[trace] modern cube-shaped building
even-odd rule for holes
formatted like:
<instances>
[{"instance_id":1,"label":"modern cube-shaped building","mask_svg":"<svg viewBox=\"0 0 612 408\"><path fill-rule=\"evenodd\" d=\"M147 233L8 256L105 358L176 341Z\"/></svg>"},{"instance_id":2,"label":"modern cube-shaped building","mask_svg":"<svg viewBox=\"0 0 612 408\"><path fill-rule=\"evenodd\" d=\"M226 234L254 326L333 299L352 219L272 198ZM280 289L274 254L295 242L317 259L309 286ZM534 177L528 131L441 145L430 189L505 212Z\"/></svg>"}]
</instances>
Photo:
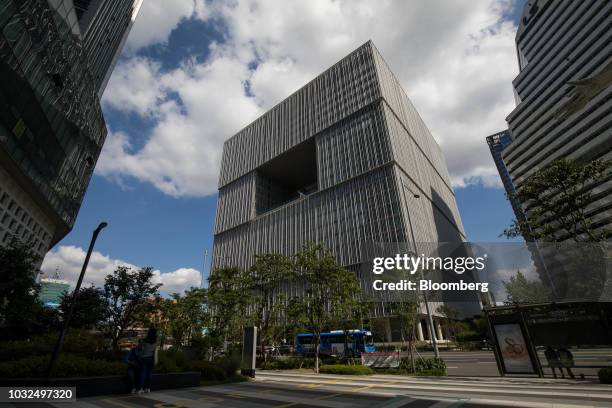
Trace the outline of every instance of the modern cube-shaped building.
<instances>
[{"instance_id":1,"label":"modern cube-shaped building","mask_svg":"<svg viewBox=\"0 0 612 408\"><path fill-rule=\"evenodd\" d=\"M372 42L367 42L226 141L223 150L212 262L214 269L226 265L250 267L256 254L268 252L294 254L308 241L318 242L331 249L342 264L352 269L359 267L362 243L410 242L413 236L417 242L464 241L465 235L441 150L393 74Z\"/></svg>"},{"instance_id":2,"label":"modern cube-shaped building","mask_svg":"<svg viewBox=\"0 0 612 408\"><path fill-rule=\"evenodd\" d=\"M372 41L361 46L225 142L222 159L212 261L212 269L224 266L250 267L257 253L296 254L307 241L320 243L332 250L342 265L357 272L363 259L361 252L365 243L464 242L465 236L443 155L438 145ZM424 330L419 330L421 341Z\"/></svg>"}]
</instances>

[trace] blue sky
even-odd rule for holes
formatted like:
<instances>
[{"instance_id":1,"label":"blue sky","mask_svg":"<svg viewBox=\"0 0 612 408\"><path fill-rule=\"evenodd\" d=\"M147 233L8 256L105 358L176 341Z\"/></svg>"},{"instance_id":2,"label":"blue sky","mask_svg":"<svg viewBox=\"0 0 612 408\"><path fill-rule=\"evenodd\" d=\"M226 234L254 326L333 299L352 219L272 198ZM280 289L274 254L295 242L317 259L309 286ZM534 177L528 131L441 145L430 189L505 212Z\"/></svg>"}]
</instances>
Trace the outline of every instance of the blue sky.
<instances>
[{"instance_id":1,"label":"blue sky","mask_svg":"<svg viewBox=\"0 0 612 408\"><path fill-rule=\"evenodd\" d=\"M222 141L367 39L372 38L404 85L407 92L442 147L447 159L464 225L470 241L500 241L499 234L509 224L513 216L486 148L485 136L501 129L513 105L510 82L516 70L513 35L523 2L502 1L425 2L402 12L422 28L402 28L395 36L370 27L367 19L395 18L398 10L376 10L376 2L355 2L355 10L346 10L322 0L315 5L322 10L265 10L266 5L251 0L245 6L185 1L172 10L165 9L162 1L146 0L104 96L103 109L110 134L73 229L48 255L42 270L60 269L70 279L75 273L93 230L101 220L109 223L97 242L90 280L98 284L103 273L118 263L156 267L170 290L180 290L181 285L189 285L202 270L207 275L210 258L204 260L204 253L212 251L212 230L214 225L218 158ZM324 21L336 12L353 17L344 25ZM316 38L327 29L326 38Z\"/></svg>"}]
</instances>

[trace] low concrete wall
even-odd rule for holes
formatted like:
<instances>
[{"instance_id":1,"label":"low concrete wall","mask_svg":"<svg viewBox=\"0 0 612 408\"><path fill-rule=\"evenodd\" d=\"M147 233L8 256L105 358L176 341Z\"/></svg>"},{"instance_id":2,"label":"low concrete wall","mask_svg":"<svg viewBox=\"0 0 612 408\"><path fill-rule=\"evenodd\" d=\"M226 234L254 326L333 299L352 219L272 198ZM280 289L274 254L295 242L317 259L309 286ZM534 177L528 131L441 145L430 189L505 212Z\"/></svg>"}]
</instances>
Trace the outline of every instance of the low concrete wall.
<instances>
[{"instance_id":1,"label":"low concrete wall","mask_svg":"<svg viewBox=\"0 0 612 408\"><path fill-rule=\"evenodd\" d=\"M130 392L129 383L127 376L101 376L97 377L54 378L49 379L43 378L28 378L0 379L0 386L4 387L13 386L43 386L58 387L62 386L76 387L76 396L79 398L100 395L121 394ZM201 376L200 372L185 372L181 373L174 373L154 374L152 379L151 390L157 390L190 387L196 387L200 385L200 380Z\"/></svg>"}]
</instances>

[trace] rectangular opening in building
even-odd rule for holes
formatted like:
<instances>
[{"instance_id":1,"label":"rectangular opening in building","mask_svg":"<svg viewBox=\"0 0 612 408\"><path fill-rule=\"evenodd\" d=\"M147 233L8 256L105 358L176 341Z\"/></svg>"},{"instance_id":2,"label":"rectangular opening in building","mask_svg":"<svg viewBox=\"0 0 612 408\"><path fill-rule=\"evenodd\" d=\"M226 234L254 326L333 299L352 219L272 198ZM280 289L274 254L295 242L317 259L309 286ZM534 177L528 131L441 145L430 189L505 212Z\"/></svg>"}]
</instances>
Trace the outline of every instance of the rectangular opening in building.
<instances>
[{"instance_id":1,"label":"rectangular opening in building","mask_svg":"<svg viewBox=\"0 0 612 408\"><path fill-rule=\"evenodd\" d=\"M261 214L304 196L311 194L318 190L316 151L316 145L313 137L286 152L260 166L256 171L257 182L256 187L256 208L257 214Z\"/></svg>"}]
</instances>

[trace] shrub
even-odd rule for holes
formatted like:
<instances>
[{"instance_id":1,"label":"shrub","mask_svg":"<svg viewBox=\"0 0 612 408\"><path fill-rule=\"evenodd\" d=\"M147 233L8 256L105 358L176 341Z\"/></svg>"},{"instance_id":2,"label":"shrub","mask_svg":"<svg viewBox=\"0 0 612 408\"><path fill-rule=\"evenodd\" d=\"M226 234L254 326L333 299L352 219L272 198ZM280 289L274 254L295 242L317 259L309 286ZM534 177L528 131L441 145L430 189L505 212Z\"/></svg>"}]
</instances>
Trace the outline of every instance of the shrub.
<instances>
[{"instance_id":1,"label":"shrub","mask_svg":"<svg viewBox=\"0 0 612 408\"><path fill-rule=\"evenodd\" d=\"M598 371L598 375L600 383L605 384L612 384L612 367L606 367L608 368L603 368Z\"/></svg>"},{"instance_id":2,"label":"shrub","mask_svg":"<svg viewBox=\"0 0 612 408\"><path fill-rule=\"evenodd\" d=\"M461 332L456 335L456 341L460 343L468 342L472 342L480 340L482 340L482 335L479 333L473 330L466 330Z\"/></svg>"},{"instance_id":3,"label":"shrub","mask_svg":"<svg viewBox=\"0 0 612 408\"><path fill-rule=\"evenodd\" d=\"M265 362L261 362L259 368L263 370L286 370L304 368L314 368L314 358L296 358L288 357L290 358L269 359Z\"/></svg>"},{"instance_id":4,"label":"shrub","mask_svg":"<svg viewBox=\"0 0 612 408\"><path fill-rule=\"evenodd\" d=\"M189 362L185 367L185 371L199 371L201 374L201 379L204 381L220 381L224 380L228 378L225 371L222 368L211 362L198 360L200 361Z\"/></svg>"},{"instance_id":5,"label":"shrub","mask_svg":"<svg viewBox=\"0 0 612 408\"><path fill-rule=\"evenodd\" d=\"M158 359L157 363L154 368L154 372L159 373L163 373L178 372L182 370L177 363L177 361L172 357L176 357L170 354L163 352L158 352Z\"/></svg>"},{"instance_id":6,"label":"shrub","mask_svg":"<svg viewBox=\"0 0 612 408\"><path fill-rule=\"evenodd\" d=\"M414 361L414 371L408 357L402 357L400 364L400 370L405 374L414 374L420 376L442 376L447 374L447 367L445 361L438 358L416 359Z\"/></svg>"},{"instance_id":7,"label":"shrub","mask_svg":"<svg viewBox=\"0 0 612 408\"><path fill-rule=\"evenodd\" d=\"M237 354L233 353L224 357L220 357L214 360L214 365L215 365L225 372L226 377L233 377L240 368L241 364L241 356Z\"/></svg>"},{"instance_id":8,"label":"shrub","mask_svg":"<svg viewBox=\"0 0 612 408\"><path fill-rule=\"evenodd\" d=\"M70 329L67 333L63 345L62 350L66 352L81 355L94 356L105 349L105 345L106 340L100 335L89 332L85 330L80 330ZM57 338L57 334L55 334L45 336L44 341L48 342L51 346L55 345Z\"/></svg>"},{"instance_id":9,"label":"shrub","mask_svg":"<svg viewBox=\"0 0 612 408\"><path fill-rule=\"evenodd\" d=\"M9 361L30 356L39 356L51 354L59 333L52 332L43 335L35 336L28 340L11 341L3 342L0 348L0 361ZM104 340L99 336L84 330L75 330L73 329L68 331L65 337L62 349L63 352L85 356L94 357L99 354L104 350Z\"/></svg>"},{"instance_id":10,"label":"shrub","mask_svg":"<svg viewBox=\"0 0 612 408\"><path fill-rule=\"evenodd\" d=\"M174 348L170 348L172 349L158 351L158 364L156 368L158 372L172 372L183 371L182 368L189 362L185 355L181 350Z\"/></svg>"},{"instance_id":11,"label":"shrub","mask_svg":"<svg viewBox=\"0 0 612 408\"><path fill-rule=\"evenodd\" d=\"M126 365L119 361L113 362L109 361L92 359L72 354L62 353L57 362L54 372L54 377L70 377L91 376L120 375L126 373ZM47 369L50 357L49 355L43 355L39 356L30 356L17 360L0 363L0 378L29 378L44 377Z\"/></svg>"},{"instance_id":12,"label":"shrub","mask_svg":"<svg viewBox=\"0 0 612 408\"><path fill-rule=\"evenodd\" d=\"M357 365L322 365L319 370L320 373L332 374L355 375L370 375L375 373L375 371L369 367Z\"/></svg>"},{"instance_id":13,"label":"shrub","mask_svg":"<svg viewBox=\"0 0 612 408\"><path fill-rule=\"evenodd\" d=\"M445 376L446 372L446 368L447 368L446 364L443 359L437 358L430 358L426 359L418 359L415 363L415 368L417 372L428 371L443 371Z\"/></svg>"},{"instance_id":14,"label":"shrub","mask_svg":"<svg viewBox=\"0 0 612 408\"><path fill-rule=\"evenodd\" d=\"M17 341L9 341L1 343L0 352L0 361L4 362L31 356L37 356L50 354L52 350L52 343L50 344L39 341L32 341L21 340Z\"/></svg>"},{"instance_id":15,"label":"shrub","mask_svg":"<svg viewBox=\"0 0 612 408\"><path fill-rule=\"evenodd\" d=\"M438 368L434 369L427 369L419 371L417 371L416 375L419 376L445 376L447 373L446 369Z\"/></svg>"}]
</instances>

